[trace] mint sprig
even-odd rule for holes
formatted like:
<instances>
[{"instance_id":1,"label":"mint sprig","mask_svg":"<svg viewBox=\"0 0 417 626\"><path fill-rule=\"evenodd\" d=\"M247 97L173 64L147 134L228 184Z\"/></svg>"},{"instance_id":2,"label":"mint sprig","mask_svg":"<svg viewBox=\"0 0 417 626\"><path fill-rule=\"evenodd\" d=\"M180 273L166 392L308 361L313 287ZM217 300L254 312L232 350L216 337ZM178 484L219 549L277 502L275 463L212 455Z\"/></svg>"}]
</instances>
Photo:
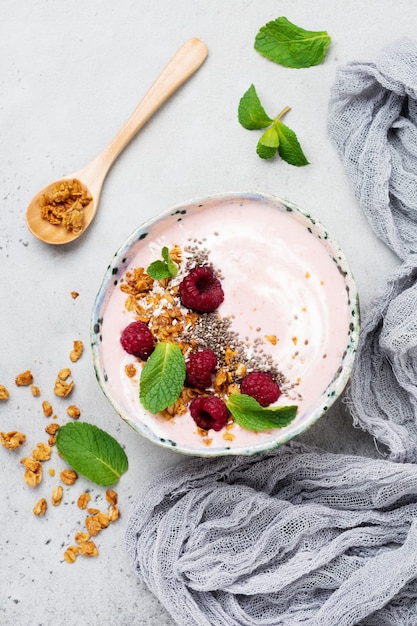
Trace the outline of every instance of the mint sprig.
<instances>
[{"instance_id":1,"label":"mint sprig","mask_svg":"<svg viewBox=\"0 0 417 626\"><path fill-rule=\"evenodd\" d=\"M147 267L146 271L148 275L155 280L162 280L176 276L178 272L178 266L172 259L169 252L168 247L164 246L162 249L161 254L163 260L157 260L153 262Z\"/></svg>"},{"instance_id":2,"label":"mint sprig","mask_svg":"<svg viewBox=\"0 0 417 626\"><path fill-rule=\"evenodd\" d=\"M123 473L128 470L128 460L125 452L118 442L105 431L92 424L85 422L74 422L60 427L57 433L56 444L58 451L68 464L76 471L97 484L107 486L115 484Z\"/></svg>"},{"instance_id":3,"label":"mint sprig","mask_svg":"<svg viewBox=\"0 0 417 626\"><path fill-rule=\"evenodd\" d=\"M273 407L263 407L251 396L244 394L233 393L227 402L227 407L234 418L236 423L248 430L255 431L263 431L278 428L282 428L290 424L295 417L298 409L296 405Z\"/></svg>"},{"instance_id":4,"label":"mint sprig","mask_svg":"<svg viewBox=\"0 0 417 626\"><path fill-rule=\"evenodd\" d=\"M312 31L306 30L292 23L285 17L279 17L276 20L269 22L260 29L255 38L254 47L260 54L273 61L286 67L297 68L305 68L316 65L322 62L326 55L331 39L327 31Z\"/></svg>"},{"instance_id":5,"label":"mint sprig","mask_svg":"<svg viewBox=\"0 0 417 626\"><path fill-rule=\"evenodd\" d=\"M259 139L256 150L259 157L265 159L270 159L274 157L277 152L282 159L288 163L295 166L301 166L308 165L309 163L302 149L295 132L282 122L282 118L291 108L286 106L273 120L267 115L261 103L253 83L242 97L239 103L238 112L238 120L243 127L249 130L260 129L268 127Z\"/></svg>"},{"instance_id":6,"label":"mint sprig","mask_svg":"<svg viewBox=\"0 0 417 626\"><path fill-rule=\"evenodd\" d=\"M185 359L178 345L166 342L159 342L147 361L141 373L139 398L143 406L152 413L156 414L170 406L177 400L182 390L184 383L186 374Z\"/></svg>"}]
</instances>

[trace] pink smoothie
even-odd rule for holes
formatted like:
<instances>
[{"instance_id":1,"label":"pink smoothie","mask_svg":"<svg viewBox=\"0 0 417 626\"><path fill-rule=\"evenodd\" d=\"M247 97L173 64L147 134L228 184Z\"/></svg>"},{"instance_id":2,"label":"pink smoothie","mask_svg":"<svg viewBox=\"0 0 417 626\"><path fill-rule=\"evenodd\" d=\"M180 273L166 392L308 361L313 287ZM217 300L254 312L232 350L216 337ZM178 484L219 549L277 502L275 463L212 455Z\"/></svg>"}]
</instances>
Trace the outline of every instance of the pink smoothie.
<instances>
[{"instance_id":1,"label":"pink smoothie","mask_svg":"<svg viewBox=\"0 0 417 626\"><path fill-rule=\"evenodd\" d=\"M145 237L132 248L123 272L139 267L146 268L153 260L161 258L161 247L179 245L183 250L193 242L209 250L209 262L221 272L225 297L217 312L223 317L233 316L232 327L248 345L248 355L259 340L265 353L270 354L287 381L276 405L298 404L296 419L278 435L288 439L303 430L312 413L325 411L346 383L334 383L336 372L342 367L344 355L352 339L352 315L357 316L355 293L347 285L340 261L322 229L317 233L313 222L296 212L253 200L240 203L227 198L217 204L190 207L185 214L177 213L150 226ZM120 335L124 327L136 318L125 310L126 295L118 288L124 276L120 272L102 313L100 358L107 377L106 390L117 409L133 423L145 424L155 436L195 450L228 448L241 449L251 446L263 447L277 438L277 429L258 433L247 430L235 424L228 432L233 435L232 441L224 439L225 431L215 432L211 429L204 441L190 415L177 416L170 420L146 412L139 402L139 373L132 379L126 375L125 366L130 363L138 364L138 360L124 351L120 344ZM265 337L276 336L276 345Z\"/></svg>"}]
</instances>

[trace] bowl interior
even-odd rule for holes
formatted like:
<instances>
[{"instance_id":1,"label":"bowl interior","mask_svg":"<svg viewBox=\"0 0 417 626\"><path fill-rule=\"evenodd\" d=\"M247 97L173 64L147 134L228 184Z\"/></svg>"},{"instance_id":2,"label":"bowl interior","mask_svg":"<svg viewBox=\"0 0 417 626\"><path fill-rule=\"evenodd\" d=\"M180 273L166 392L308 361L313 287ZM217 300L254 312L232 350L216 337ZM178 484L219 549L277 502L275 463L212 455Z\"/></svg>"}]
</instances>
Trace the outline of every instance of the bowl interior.
<instances>
[{"instance_id":1,"label":"bowl interior","mask_svg":"<svg viewBox=\"0 0 417 626\"><path fill-rule=\"evenodd\" d=\"M96 298L92 317L91 338L95 370L99 384L118 414L135 430L155 443L182 453L203 456L216 456L232 454L251 454L272 449L306 430L330 407L343 390L351 373L359 335L359 311L357 290L345 256L321 223L301 209L276 197L257 193L218 195L178 205L139 227L120 248L109 265ZM139 380L126 375L126 368L137 360L120 347L120 333L135 317L135 313L126 309L127 294L120 287L126 283L126 273L160 258L163 245L169 248L177 244L183 248L195 246L207 252L210 263L221 272L225 299L218 313L232 320L232 325L247 343L250 351L257 341L277 364L287 383L278 404L298 404L297 417L285 428L256 433L236 425L227 433L210 431L204 439L188 413L169 420L147 413L138 400Z\"/></svg>"}]
</instances>

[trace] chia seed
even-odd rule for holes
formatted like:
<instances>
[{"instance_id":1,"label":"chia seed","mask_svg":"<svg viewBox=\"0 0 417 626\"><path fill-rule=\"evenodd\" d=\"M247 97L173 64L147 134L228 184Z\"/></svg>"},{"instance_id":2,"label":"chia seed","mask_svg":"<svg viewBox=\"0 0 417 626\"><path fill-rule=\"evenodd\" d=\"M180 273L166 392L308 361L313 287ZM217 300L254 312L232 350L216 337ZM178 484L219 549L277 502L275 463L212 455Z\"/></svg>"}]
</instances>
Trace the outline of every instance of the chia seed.
<instances>
[{"instance_id":1,"label":"chia seed","mask_svg":"<svg viewBox=\"0 0 417 626\"><path fill-rule=\"evenodd\" d=\"M195 341L199 349L212 349L217 358L220 366L229 371L233 372L239 363L244 365L249 372L254 370L269 372L280 386L287 386L289 382L279 370L277 365L271 355L264 352L263 341L260 337L255 339L251 348L247 341L242 341L239 335L232 327L232 321L230 317L222 317L216 313L206 313L199 316L194 326L186 331L183 338L187 342ZM225 360L227 346L235 353L228 366Z\"/></svg>"},{"instance_id":2,"label":"chia seed","mask_svg":"<svg viewBox=\"0 0 417 626\"><path fill-rule=\"evenodd\" d=\"M181 339L188 343L195 342L199 350L210 348L215 354L221 367L233 373L239 363L244 365L248 371L262 371L269 372L279 385L283 391L292 387L277 365L272 356L264 351L265 341L261 336L256 336L251 345L248 335L243 340L231 325L235 315L223 317L216 312L200 314L196 322L193 326L186 329L182 335ZM205 265L211 267L221 281L224 277L219 268L214 267L210 259L210 250L202 244L205 239L190 238L184 247L183 262L176 278L176 283L181 282L182 278L192 269L198 265ZM227 365L225 358L227 347L235 353ZM255 331L260 332L262 328L258 327Z\"/></svg>"}]
</instances>

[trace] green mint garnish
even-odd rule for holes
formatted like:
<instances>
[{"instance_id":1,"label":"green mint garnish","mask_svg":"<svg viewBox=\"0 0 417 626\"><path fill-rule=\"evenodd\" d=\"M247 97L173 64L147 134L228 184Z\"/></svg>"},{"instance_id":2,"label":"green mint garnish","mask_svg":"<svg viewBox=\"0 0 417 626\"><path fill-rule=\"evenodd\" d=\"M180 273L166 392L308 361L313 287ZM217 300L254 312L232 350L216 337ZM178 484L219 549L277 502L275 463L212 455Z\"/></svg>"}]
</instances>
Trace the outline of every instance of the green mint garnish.
<instances>
[{"instance_id":1,"label":"green mint garnish","mask_svg":"<svg viewBox=\"0 0 417 626\"><path fill-rule=\"evenodd\" d=\"M262 431L277 428L281 428L290 424L296 415L298 407L294 405L289 406L269 407L264 408L252 397L248 395L235 393L230 395L227 405L237 424L251 431Z\"/></svg>"},{"instance_id":2,"label":"green mint garnish","mask_svg":"<svg viewBox=\"0 0 417 626\"><path fill-rule=\"evenodd\" d=\"M277 128L275 122L271 127L266 130L261 137L258 142L256 150L258 155L259 156L264 159L268 159L273 158L279 146L279 136Z\"/></svg>"},{"instance_id":3,"label":"green mint garnish","mask_svg":"<svg viewBox=\"0 0 417 626\"><path fill-rule=\"evenodd\" d=\"M238 118L241 125L248 130L261 129L268 127L273 123L273 120L269 118L261 104L254 85L252 84L240 101L238 112Z\"/></svg>"},{"instance_id":4,"label":"green mint garnish","mask_svg":"<svg viewBox=\"0 0 417 626\"><path fill-rule=\"evenodd\" d=\"M269 159L275 156L277 152L282 159L288 163L295 166L303 166L309 163L302 150L295 132L282 122L282 118L291 108L285 107L277 117L273 119L269 118L262 106L253 83L242 97L239 104L238 111L238 119L242 126L248 130L259 129L268 127L259 140L256 149L258 156L264 159Z\"/></svg>"},{"instance_id":5,"label":"green mint garnish","mask_svg":"<svg viewBox=\"0 0 417 626\"><path fill-rule=\"evenodd\" d=\"M161 280L177 276L178 270L178 265L174 262L170 256L168 248L165 245L162 249L162 256L163 260L157 260L151 263L146 270L146 271L153 279L157 280Z\"/></svg>"},{"instance_id":6,"label":"green mint garnish","mask_svg":"<svg viewBox=\"0 0 417 626\"><path fill-rule=\"evenodd\" d=\"M186 376L185 359L178 345L171 343L159 342L147 361L141 373L140 382L140 400L143 406L152 413L156 414L170 406L177 400L182 390Z\"/></svg>"},{"instance_id":7,"label":"green mint garnish","mask_svg":"<svg viewBox=\"0 0 417 626\"><path fill-rule=\"evenodd\" d=\"M275 20L268 23L261 28L256 36L254 47L260 54L273 61L286 67L297 68L305 68L316 65L322 62L325 56L331 41L330 37L326 31L309 31L297 26L284 17L280 17Z\"/></svg>"},{"instance_id":8,"label":"green mint garnish","mask_svg":"<svg viewBox=\"0 0 417 626\"><path fill-rule=\"evenodd\" d=\"M114 485L128 468L128 460L125 452L118 442L107 433L94 425L84 422L75 422L61 426L57 433L56 442L58 451L69 465L76 471L97 484L104 486Z\"/></svg>"}]
</instances>

